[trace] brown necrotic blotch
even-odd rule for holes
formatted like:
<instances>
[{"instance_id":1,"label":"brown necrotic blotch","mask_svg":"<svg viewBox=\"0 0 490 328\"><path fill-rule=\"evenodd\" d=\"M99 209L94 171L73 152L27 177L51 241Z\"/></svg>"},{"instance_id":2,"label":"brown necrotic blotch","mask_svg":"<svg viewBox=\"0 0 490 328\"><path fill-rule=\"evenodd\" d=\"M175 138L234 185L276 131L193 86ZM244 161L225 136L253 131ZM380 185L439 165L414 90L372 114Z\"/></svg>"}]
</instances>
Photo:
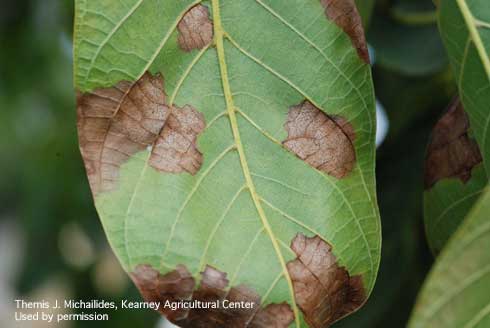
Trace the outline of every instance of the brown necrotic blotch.
<instances>
[{"instance_id":1,"label":"brown necrotic blotch","mask_svg":"<svg viewBox=\"0 0 490 328\"><path fill-rule=\"evenodd\" d=\"M209 18L209 12L207 7L199 4L190 9L182 18L177 27L179 32L178 41L180 48L187 52L196 49L201 49L208 45L212 41L213 35L213 25Z\"/></svg>"},{"instance_id":2,"label":"brown necrotic blotch","mask_svg":"<svg viewBox=\"0 0 490 328\"><path fill-rule=\"evenodd\" d=\"M294 153L300 158L313 167L337 178L342 178L352 171L356 159L353 144L355 134L351 124L347 122L344 118L337 116L330 117L316 107L308 101L305 101L300 104L290 108L285 126L288 136L282 143L287 149Z\"/></svg>"},{"instance_id":3,"label":"brown necrotic blotch","mask_svg":"<svg viewBox=\"0 0 490 328\"><path fill-rule=\"evenodd\" d=\"M296 302L303 313L306 322L313 328L324 328L359 308L364 302L366 297L360 276L351 277L344 267L339 266L330 245L317 236L310 238L298 233L291 243L291 248L298 257L286 265L293 284Z\"/></svg>"},{"instance_id":4,"label":"brown necrotic blotch","mask_svg":"<svg viewBox=\"0 0 490 328\"><path fill-rule=\"evenodd\" d=\"M361 59L367 63L370 63L368 50L361 18L358 11L354 0L321 0L321 3L325 9L325 13L328 18L334 22L347 34L348 34Z\"/></svg>"},{"instance_id":5,"label":"brown necrotic blotch","mask_svg":"<svg viewBox=\"0 0 490 328\"><path fill-rule=\"evenodd\" d=\"M202 154L197 150L196 141L198 135L205 127L203 115L187 104L182 108L167 105L163 78L160 74L154 75L147 72L136 82L123 81L110 88L101 88L90 92L77 95L78 132L81 152L91 187L94 194L115 189L119 176L119 168L124 163L134 154L147 148L152 147L149 164L156 169L163 172L177 173L186 172L194 174L198 171L202 162Z\"/></svg>"},{"instance_id":6,"label":"brown necrotic blotch","mask_svg":"<svg viewBox=\"0 0 490 328\"><path fill-rule=\"evenodd\" d=\"M197 137L205 127L203 115L187 104L182 108L173 107L172 111L164 125L163 129L157 139L150 158L150 165L161 171L175 173L186 172L194 174L198 171L202 163L202 155L196 147L196 141Z\"/></svg>"},{"instance_id":7,"label":"brown necrotic blotch","mask_svg":"<svg viewBox=\"0 0 490 328\"><path fill-rule=\"evenodd\" d=\"M132 279L138 288L144 300L149 302L164 301L176 302L182 300L190 300L195 286L195 280L184 266L178 265L176 269L164 275L155 270L149 265L138 265L130 275ZM175 321L186 317L189 311L185 309L178 309L171 311L161 306L158 311L167 316L169 320Z\"/></svg>"},{"instance_id":8,"label":"brown necrotic blotch","mask_svg":"<svg viewBox=\"0 0 490 328\"><path fill-rule=\"evenodd\" d=\"M469 137L468 132L470 127L468 118L459 99L456 99L450 106L448 111L436 124L433 130L427 151L425 163L425 188L430 188L439 180L453 177L458 178L465 183L470 179L472 168L482 162L482 157L478 146L475 140Z\"/></svg>"},{"instance_id":9,"label":"brown necrotic blotch","mask_svg":"<svg viewBox=\"0 0 490 328\"><path fill-rule=\"evenodd\" d=\"M286 328L294 321L294 315L289 305L285 303L279 304L270 304L264 307L260 306L260 296L251 288L241 285L228 288L229 281L226 274L210 266L206 267L202 273L199 287L195 288L196 282L184 265L178 265L175 270L163 275L148 265L138 265L130 275L146 302L162 302L158 311L181 328L242 328L246 327L257 328ZM197 301L209 304L217 302L221 305L217 308L190 306L186 309L173 310L164 306L166 301L175 302L183 301L196 303ZM248 302L250 307L241 307L233 308L223 306L225 300L229 302Z\"/></svg>"}]
</instances>

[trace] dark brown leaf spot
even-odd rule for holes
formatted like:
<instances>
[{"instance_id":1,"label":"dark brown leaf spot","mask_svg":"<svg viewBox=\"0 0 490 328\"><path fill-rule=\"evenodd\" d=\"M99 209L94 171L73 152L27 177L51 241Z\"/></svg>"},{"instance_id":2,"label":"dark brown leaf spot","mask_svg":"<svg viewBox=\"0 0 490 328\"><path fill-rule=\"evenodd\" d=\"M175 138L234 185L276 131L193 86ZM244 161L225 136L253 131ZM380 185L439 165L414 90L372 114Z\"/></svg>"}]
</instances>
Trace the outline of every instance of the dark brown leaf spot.
<instances>
[{"instance_id":1,"label":"dark brown leaf spot","mask_svg":"<svg viewBox=\"0 0 490 328\"><path fill-rule=\"evenodd\" d=\"M78 127L80 147L93 193L112 190L119 177L119 167L128 160L130 156L152 144L170 113L169 107L165 105L165 95L163 91L163 80L159 75L153 76L146 72L135 84L123 81L111 88L98 89L90 93L79 94L77 98Z\"/></svg>"},{"instance_id":2,"label":"dark brown leaf spot","mask_svg":"<svg viewBox=\"0 0 490 328\"><path fill-rule=\"evenodd\" d=\"M213 25L209 18L209 12L207 7L199 4L190 9L182 18L178 25L179 36L178 37L178 42L181 49L188 52L194 49L201 49L208 45L212 41L213 35Z\"/></svg>"},{"instance_id":3,"label":"dark brown leaf spot","mask_svg":"<svg viewBox=\"0 0 490 328\"><path fill-rule=\"evenodd\" d=\"M361 59L367 63L370 62L368 50L361 18L358 11L354 0L321 0L321 3L325 9L325 13L327 17L338 25L344 32L348 34Z\"/></svg>"},{"instance_id":4,"label":"dark brown leaf spot","mask_svg":"<svg viewBox=\"0 0 490 328\"><path fill-rule=\"evenodd\" d=\"M195 286L195 280L187 269L181 265L177 266L176 269L164 275L162 275L149 265L138 265L130 275L140 292L145 301L150 302L169 300L171 302L182 300L190 300ZM184 318L188 315L188 310L184 309L179 309L173 312L160 306L159 312L166 316L170 320L174 321Z\"/></svg>"},{"instance_id":5,"label":"dark brown leaf spot","mask_svg":"<svg viewBox=\"0 0 490 328\"><path fill-rule=\"evenodd\" d=\"M471 171L473 167L482 162L482 157L478 146L475 140L471 139L468 134L469 128L469 120L458 98L450 106L448 112L435 124L427 151L425 163L425 185L426 189L430 188L438 181L445 178L456 177L465 183L471 178Z\"/></svg>"},{"instance_id":6,"label":"dark brown leaf spot","mask_svg":"<svg viewBox=\"0 0 490 328\"><path fill-rule=\"evenodd\" d=\"M311 166L335 177L342 178L352 171L356 159L353 144L355 138L355 134L351 125L345 119L338 116L331 118L308 101L305 101L300 104L292 107L289 111L285 126L288 136L283 142L285 147Z\"/></svg>"},{"instance_id":7,"label":"dark brown leaf spot","mask_svg":"<svg viewBox=\"0 0 490 328\"><path fill-rule=\"evenodd\" d=\"M136 153L154 145L149 163L158 171L175 173L186 172L194 174L198 171L202 162L202 154L197 150L196 141L197 136L204 128L204 117L191 107L187 105L182 108L170 107L166 102L166 96L164 92L164 82L161 75L152 75L147 72L135 83L125 81L119 82L115 87L98 89L92 92L77 95L78 128L80 147L90 184L94 194L115 189L119 176L119 167Z\"/></svg>"},{"instance_id":8,"label":"dark brown leaf spot","mask_svg":"<svg viewBox=\"0 0 490 328\"><path fill-rule=\"evenodd\" d=\"M324 328L359 308L366 299L361 276L350 277L345 268L338 265L330 245L317 236L310 238L298 233L291 243L291 248L298 257L287 264L288 271L292 280L297 304L303 313L306 321L313 328Z\"/></svg>"},{"instance_id":9,"label":"dark brown leaf spot","mask_svg":"<svg viewBox=\"0 0 490 328\"><path fill-rule=\"evenodd\" d=\"M173 311L169 308L160 307L158 311L181 328L242 328L246 327L259 328L287 328L294 320L293 312L288 304L270 304L262 309L260 305L260 296L251 288L241 285L228 289L229 282L224 273L208 265L202 273L200 287L194 290L195 284L194 279L186 268L180 264L174 271L162 275L148 265L140 265L130 275L140 291L146 302L153 302L180 301L197 302L216 302L221 305L216 308L192 308L188 310L182 310ZM229 302L249 302L252 307L227 308L222 305L225 300Z\"/></svg>"}]
</instances>

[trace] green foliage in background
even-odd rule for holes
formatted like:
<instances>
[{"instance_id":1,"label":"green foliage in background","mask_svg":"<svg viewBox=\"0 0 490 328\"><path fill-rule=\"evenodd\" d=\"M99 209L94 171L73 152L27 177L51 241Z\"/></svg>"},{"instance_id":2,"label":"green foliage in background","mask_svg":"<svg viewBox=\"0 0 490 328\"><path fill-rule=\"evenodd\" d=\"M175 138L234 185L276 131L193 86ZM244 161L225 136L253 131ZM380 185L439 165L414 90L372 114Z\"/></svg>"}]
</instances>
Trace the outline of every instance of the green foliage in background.
<instances>
[{"instance_id":1,"label":"green foliage in background","mask_svg":"<svg viewBox=\"0 0 490 328\"><path fill-rule=\"evenodd\" d=\"M490 199L488 190L490 123L490 6L487 1L475 0L440 0L438 14L439 28L449 56L455 80L464 109L469 118L470 127L469 136L476 139L484 162L471 170L471 178L464 184L458 179L445 179L438 182L424 194L425 219L429 243L435 253L441 252L420 294L409 327L486 327L490 325L490 317L488 280L490 276L488 253L490 238L488 232L488 220L490 216Z\"/></svg>"},{"instance_id":2,"label":"green foliage in background","mask_svg":"<svg viewBox=\"0 0 490 328\"><path fill-rule=\"evenodd\" d=\"M408 76L425 76L441 72L447 66L447 56L437 29L435 8L431 1L421 0L399 0L394 2L389 6L380 8L385 14L372 21L369 32L369 41L376 50L376 61L381 66Z\"/></svg>"},{"instance_id":3,"label":"green foliage in background","mask_svg":"<svg viewBox=\"0 0 490 328\"><path fill-rule=\"evenodd\" d=\"M469 118L471 136L475 138L480 148L484 163L488 163L488 139L490 135L490 113L489 109L490 99L490 58L488 48L490 20L490 8L485 1L441 1L438 13L439 28L447 50L450 60L455 82L465 110ZM462 183L456 179L452 179L441 181L424 193L425 219L429 243L434 252L438 253L442 248L447 240L457 228L480 195L483 189L488 184L488 164L481 165L473 170L471 178L467 183Z\"/></svg>"}]
</instances>

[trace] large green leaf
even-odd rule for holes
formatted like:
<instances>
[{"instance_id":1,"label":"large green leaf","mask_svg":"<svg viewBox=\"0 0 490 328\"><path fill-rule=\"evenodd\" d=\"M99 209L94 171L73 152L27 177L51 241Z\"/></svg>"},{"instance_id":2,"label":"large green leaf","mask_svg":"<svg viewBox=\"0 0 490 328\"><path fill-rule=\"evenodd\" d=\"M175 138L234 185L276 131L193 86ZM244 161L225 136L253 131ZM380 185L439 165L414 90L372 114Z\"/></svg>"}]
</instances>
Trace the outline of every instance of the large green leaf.
<instances>
[{"instance_id":1,"label":"large green leaf","mask_svg":"<svg viewBox=\"0 0 490 328\"><path fill-rule=\"evenodd\" d=\"M482 328L490 326L490 295L488 287L490 283L490 225L489 217L490 209L490 191L486 190L461 226L453 236L441 253L424 286L418 300L410 322L409 327L416 328L428 327L433 328L462 328Z\"/></svg>"},{"instance_id":2,"label":"large green leaf","mask_svg":"<svg viewBox=\"0 0 490 328\"><path fill-rule=\"evenodd\" d=\"M280 310L286 313L280 318L287 323L290 314L295 315L291 326L304 327L329 324L359 307L373 289L380 260L380 225L376 201L374 169L375 145L374 95L360 20L355 11L329 12L349 2L305 0L213 0L200 6L198 1L132 0L76 1L75 42L75 84L78 91L79 131L81 147L97 208L109 240L124 268L129 272L147 300L154 300L153 287L158 280L162 289L179 276L181 283L174 286L174 294L165 289L158 292L177 298L190 298L193 286L201 285L193 297L199 298L211 279L218 279L222 289L242 285L250 289L242 298L259 296L262 306L286 302L286 308L267 307L254 316L254 320ZM303 251L301 242L319 247L313 262L304 264L296 258ZM298 297L303 282L294 271L299 265L303 274L309 273L308 291ZM160 308L181 326L192 326L174 313ZM309 130L298 136L292 132L306 122ZM210 313L193 319L213 323ZM323 162L314 164L317 154ZM236 297L237 288L228 291ZM317 263L319 268L307 267Z\"/></svg>"},{"instance_id":3,"label":"large green leaf","mask_svg":"<svg viewBox=\"0 0 490 328\"><path fill-rule=\"evenodd\" d=\"M487 175L490 173L490 134L489 130L490 122L490 8L487 0L441 0L439 6L439 28L449 55L452 67L459 90L460 96L465 109L470 119L470 124L481 150Z\"/></svg>"}]
</instances>

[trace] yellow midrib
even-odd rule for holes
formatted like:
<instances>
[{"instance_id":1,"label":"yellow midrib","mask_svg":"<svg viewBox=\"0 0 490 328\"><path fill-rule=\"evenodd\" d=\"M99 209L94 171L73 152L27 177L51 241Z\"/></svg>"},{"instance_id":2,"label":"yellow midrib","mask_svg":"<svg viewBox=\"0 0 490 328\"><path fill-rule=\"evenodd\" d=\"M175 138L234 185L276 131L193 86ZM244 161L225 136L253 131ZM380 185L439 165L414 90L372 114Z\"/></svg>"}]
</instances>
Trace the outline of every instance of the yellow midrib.
<instances>
[{"instance_id":1,"label":"yellow midrib","mask_svg":"<svg viewBox=\"0 0 490 328\"><path fill-rule=\"evenodd\" d=\"M470 36L473 41L481 59L486 73L488 78L490 79L490 59L486 51L480 36L478 32L477 27L476 20L466 2L466 0L456 0L460 9L469 31Z\"/></svg>"},{"instance_id":2,"label":"yellow midrib","mask_svg":"<svg viewBox=\"0 0 490 328\"><path fill-rule=\"evenodd\" d=\"M253 201L263 225L270 238L283 270L290 290L290 295L296 326L300 328L299 311L295 299L293 285L283 256L276 238L267 219L254 185L248 165L241 139L236 116L234 103L229 81L223 40L226 33L222 26L220 11L220 5L219 0L212 0L213 21L214 29L214 38L217 51L220 70L223 88L227 110L241 165L245 179Z\"/></svg>"}]
</instances>

